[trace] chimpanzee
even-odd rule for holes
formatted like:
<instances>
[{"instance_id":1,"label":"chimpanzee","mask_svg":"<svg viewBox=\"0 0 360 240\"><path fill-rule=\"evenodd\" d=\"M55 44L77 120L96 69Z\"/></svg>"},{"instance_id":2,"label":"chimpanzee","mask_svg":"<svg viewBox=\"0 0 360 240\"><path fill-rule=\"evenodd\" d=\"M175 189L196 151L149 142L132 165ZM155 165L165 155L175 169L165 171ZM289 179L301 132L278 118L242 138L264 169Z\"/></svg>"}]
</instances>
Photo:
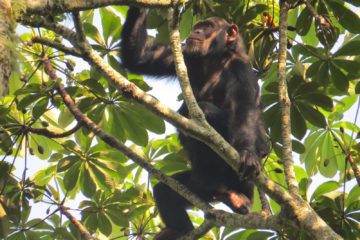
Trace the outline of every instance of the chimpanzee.
<instances>
[{"instance_id":1,"label":"chimpanzee","mask_svg":"<svg viewBox=\"0 0 360 240\"><path fill-rule=\"evenodd\" d=\"M249 178L261 172L260 159L269 154L269 148L266 143L264 127L262 122L259 89L256 77L251 67L236 25L227 23L224 19L213 17L196 23L183 48L183 52L191 85L196 98L208 121L240 154L239 164L241 173ZM241 181L237 173L220 157L206 145L185 135L180 130L179 137L181 142L188 153L192 166L191 170L176 173L172 177L185 185L205 201L220 201L226 204L234 211L241 214L247 214L252 206L254 185L245 179ZM122 32L121 48L122 52L122 63L129 71L139 74L158 76L176 76L172 51L169 45L156 43L147 39L146 24L146 14L134 7L130 7ZM159 182L152 191L161 217L167 227L154 238L158 240L173 240L191 231L193 226L186 212L186 208L190 206L189 202L166 185ZM184 103L178 112L185 116L189 116L187 108Z\"/></svg>"}]
</instances>

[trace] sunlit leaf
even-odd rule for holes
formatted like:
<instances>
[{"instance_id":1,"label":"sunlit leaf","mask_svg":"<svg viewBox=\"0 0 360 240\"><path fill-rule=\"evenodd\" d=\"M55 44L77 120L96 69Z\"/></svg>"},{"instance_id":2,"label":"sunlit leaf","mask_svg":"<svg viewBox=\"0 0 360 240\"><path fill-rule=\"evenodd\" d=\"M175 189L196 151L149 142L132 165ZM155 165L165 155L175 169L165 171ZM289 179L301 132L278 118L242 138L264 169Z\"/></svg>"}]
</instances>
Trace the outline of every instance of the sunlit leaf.
<instances>
[{"instance_id":1,"label":"sunlit leaf","mask_svg":"<svg viewBox=\"0 0 360 240\"><path fill-rule=\"evenodd\" d=\"M311 197L310 202L315 199L316 199L321 196L325 194L333 191L337 189L342 186L342 184L334 181L329 181L322 184L316 189Z\"/></svg>"},{"instance_id":2,"label":"sunlit leaf","mask_svg":"<svg viewBox=\"0 0 360 240\"><path fill-rule=\"evenodd\" d=\"M80 171L81 162L79 161L78 161L72 165L65 173L63 183L64 181L64 185L67 191L70 191L76 186L78 179Z\"/></svg>"},{"instance_id":3,"label":"sunlit leaf","mask_svg":"<svg viewBox=\"0 0 360 240\"><path fill-rule=\"evenodd\" d=\"M81 170L80 177L80 182L79 180L81 190L84 195L90 198L95 194L96 188L95 180L93 176L91 174L86 164L84 164Z\"/></svg>"},{"instance_id":4,"label":"sunlit leaf","mask_svg":"<svg viewBox=\"0 0 360 240\"><path fill-rule=\"evenodd\" d=\"M102 45L106 44L104 43L102 37L99 32L97 28L93 25L89 23L84 23L83 25L86 35L93 39L94 40L101 45Z\"/></svg>"}]
</instances>

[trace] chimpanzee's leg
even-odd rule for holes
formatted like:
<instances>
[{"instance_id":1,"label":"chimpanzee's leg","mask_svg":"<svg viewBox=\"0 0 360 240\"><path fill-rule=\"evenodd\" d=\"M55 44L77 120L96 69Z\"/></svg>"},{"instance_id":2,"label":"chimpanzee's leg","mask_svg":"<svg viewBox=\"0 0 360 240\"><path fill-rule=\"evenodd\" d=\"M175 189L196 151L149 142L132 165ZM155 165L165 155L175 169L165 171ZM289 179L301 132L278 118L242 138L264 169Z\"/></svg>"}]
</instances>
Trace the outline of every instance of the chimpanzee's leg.
<instances>
[{"instance_id":1,"label":"chimpanzee's leg","mask_svg":"<svg viewBox=\"0 0 360 240\"><path fill-rule=\"evenodd\" d=\"M180 236L184 235L192 230L193 226L187 213L186 210L187 207L191 206L191 203L174 191L164 183L159 183L155 185L153 190L154 198L162 220L165 223L166 227L163 231L158 234L154 239L159 240L173 240ZM210 200L212 196L202 193L199 187L197 181L194 180L193 175L191 170L181 172L171 176L189 188L191 191L200 196L205 200Z\"/></svg>"},{"instance_id":2,"label":"chimpanzee's leg","mask_svg":"<svg viewBox=\"0 0 360 240\"><path fill-rule=\"evenodd\" d=\"M253 201L254 193L254 184L250 182L244 181L236 181L232 184L227 186L226 190L219 194L215 196L215 200L220 201L224 203L228 206L235 212L241 214L248 214L251 210Z\"/></svg>"}]
</instances>

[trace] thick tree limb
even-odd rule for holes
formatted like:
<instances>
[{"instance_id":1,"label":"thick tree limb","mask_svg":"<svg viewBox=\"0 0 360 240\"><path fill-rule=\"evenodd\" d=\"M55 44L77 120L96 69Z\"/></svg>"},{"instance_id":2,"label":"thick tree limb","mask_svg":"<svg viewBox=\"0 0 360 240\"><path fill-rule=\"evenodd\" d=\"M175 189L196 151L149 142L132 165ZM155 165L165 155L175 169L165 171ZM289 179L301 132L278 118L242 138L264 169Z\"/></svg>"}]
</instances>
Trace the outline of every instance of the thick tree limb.
<instances>
[{"instance_id":1,"label":"thick tree limb","mask_svg":"<svg viewBox=\"0 0 360 240\"><path fill-rule=\"evenodd\" d=\"M11 18L9 12L11 12L11 0L1 0L0 3L0 97L5 95L5 93L7 90L9 80L11 72L11 61L12 57L11 48L12 50L11 43L10 37L13 33L13 23ZM12 48L15 49L15 46Z\"/></svg>"},{"instance_id":2,"label":"thick tree limb","mask_svg":"<svg viewBox=\"0 0 360 240\"><path fill-rule=\"evenodd\" d=\"M310 205L297 194L291 194L287 192L282 189L276 184L271 180L262 174L256 178L256 183L258 187L269 195L273 199L282 206L281 214L286 220L282 223L285 225L296 224L292 226L301 229L310 235L312 239L321 240L338 240L342 238L329 227L326 222L323 221L311 207Z\"/></svg>"},{"instance_id":3,"label":"thick tree limb","mask_svg":"<svg viewBox=\"0 0 360 240\"><path fill-rule=\"evenodd\" d=\"M30 14L37 14L41 15L52 14L56 14L68 12L87 10L92 9L113 5L130 5L146 7L164 7L166 8L174 6L180 3L185 3L190 1L188 0L90 0L79 0L75 1L71 0L64 0L60 1L56 0L26 0L26 12Z\"/></svg>"}]
</instances>

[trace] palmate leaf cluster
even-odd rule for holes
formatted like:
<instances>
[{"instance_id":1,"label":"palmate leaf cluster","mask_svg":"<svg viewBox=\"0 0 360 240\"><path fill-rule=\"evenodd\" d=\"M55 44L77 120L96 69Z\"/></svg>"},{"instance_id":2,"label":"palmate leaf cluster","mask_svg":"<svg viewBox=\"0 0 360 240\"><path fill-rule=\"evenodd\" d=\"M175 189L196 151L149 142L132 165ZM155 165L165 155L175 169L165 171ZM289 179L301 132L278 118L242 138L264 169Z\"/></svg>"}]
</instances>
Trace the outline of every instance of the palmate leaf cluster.
<instances>
[{"instance_id":1,"label":"palmate leaf cluster","mask_svg":"<svg viewBox=\"0 0 360 240\"><path fill-rule=\"evenodd\" d=\"M154 204L151 189L158 181L120 152L112 148L82 126L67 137L57 138L32 129L44 129L59 133L71 130L78 124L56 90L57 81L61 80L81 111L105 130L129 146L138 154L168 175L189 168L189 164L176 133L164 137L155 135L165 133L165 125L163 120L140 104L125 97L110 84L96 69L88 67L83 60L47 46L32 42L33 37L41 37L47 40L68 44L61 36L49 30L29 29L19 34L22 44L18 44L20 72L12 72L8 96L0 99L0 152L4 160L0 162L0 238L15 239L80 239L80 233L76 226L58 212L58 206L63 205L78 210L81 222L90 233L101 238L111 238L130 239L137 236L152 239L161 224ZM354 122L360 89L360 19L356 12L360 6L358 0L313 0L308 1L318 15L302 4L289 11L288 25L294 28L289 30L287 69L288 90L291 103L291 119L294 155L302 164L295 167L296 179L299 183L302 196L334 230L346 239L355 239L360 233L359 225L360 187L354 184L354 173L345 157L350 156L358 166L360 146L357 139L359 128ZM282 164L280 110L278 95L277 71L278 32L261 19L261 13L269 12L278 27L278 6L276 2L262 1L234 1L198 0L184 5L180 27L182 41L189 34L193 25L197 20L212 16L222 17L239 26L253 66L258 75L261 86L265 125L273 151L263 163L263 172L286 190ZM144 91L152 89L141 76L129 74L121 65L119 44L123 18L127 10L126 5L96 10L89 10L81 13L86 35L95 50L115 69ZM201 239L309 239L305 232L298 229L285 229L281 231L248 230L238 231L228 228L215 228ZM157 30L153 41L169 43L166 9L150 9L147 27ZM46 161L48 166L31 175L25 173L17 177L13 169L34 168L31 161L36 158ZM308 189L315 174L321 174L326 180L309 196ZM49 217L45 219L29 218L31 211L44 211ZM51 19L65 25L72 21L65 15L60 15ZM200 224L204 218L197 212L192 212L191 217L194 224ZM49 62L58 76L58 80L49 79ZM270 203L273 213L277 213L281 207L270 198ZM262 209L257 191L253 211ZM77 199L81 203L75 206L67 203L72 199Z\"/></svg>"}]
</instances>

